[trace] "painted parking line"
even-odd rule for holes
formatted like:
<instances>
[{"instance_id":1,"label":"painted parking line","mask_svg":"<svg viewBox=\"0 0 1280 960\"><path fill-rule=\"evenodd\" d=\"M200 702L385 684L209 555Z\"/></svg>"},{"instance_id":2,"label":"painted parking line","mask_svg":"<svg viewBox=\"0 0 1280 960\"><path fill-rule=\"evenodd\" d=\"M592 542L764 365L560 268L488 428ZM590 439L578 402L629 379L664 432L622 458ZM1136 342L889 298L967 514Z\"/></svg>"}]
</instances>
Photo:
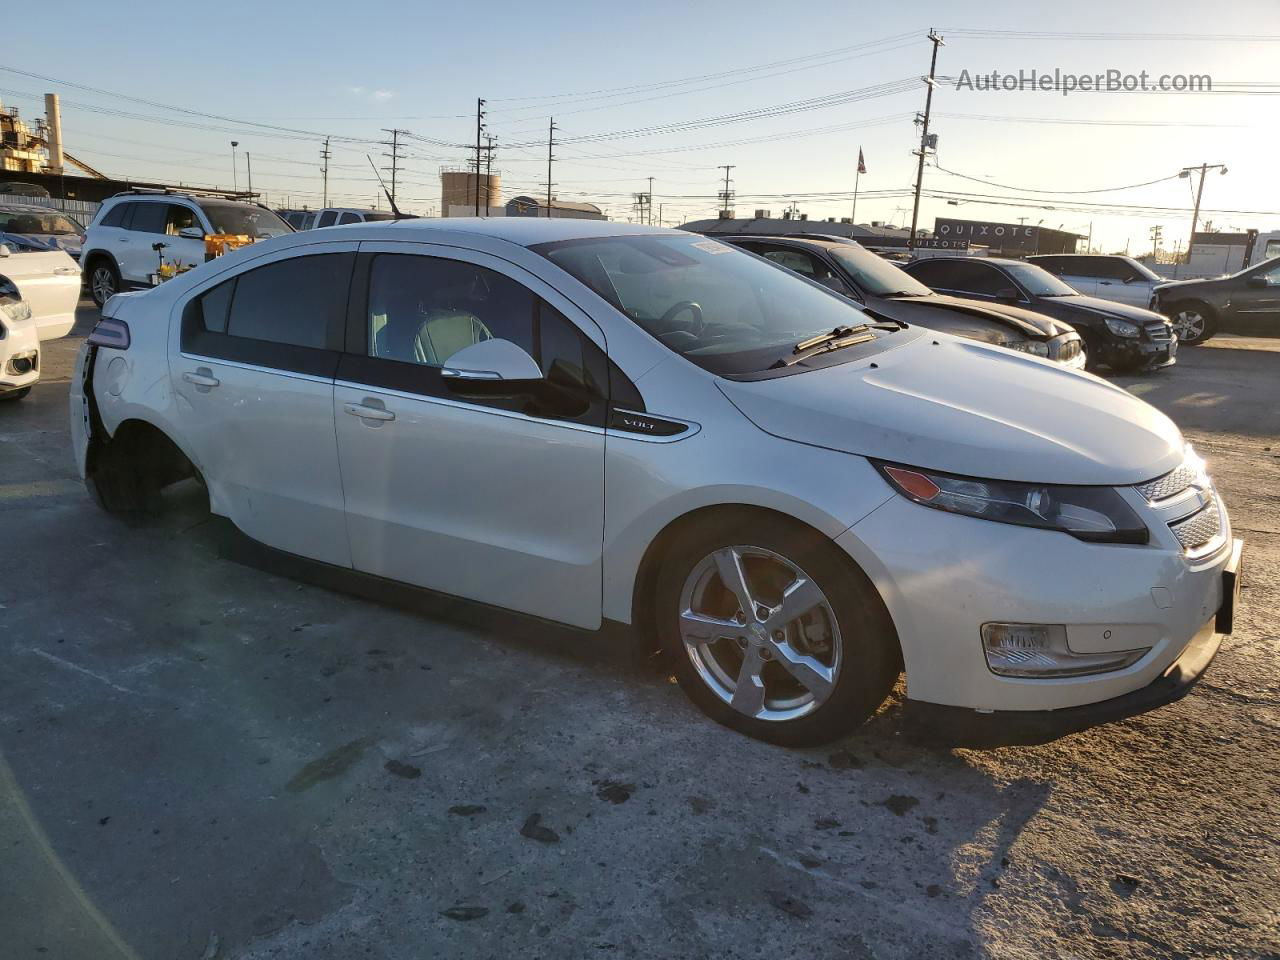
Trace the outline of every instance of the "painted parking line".
<instances>
[{"instance_id":1,"label":"painted parking line","mask_svg":"<svg viewBox=\"0 0 1280 960\"><path fill-rule=\"evenodd\" d=\"M57 479L15 484L0 484L0 502L18 501L32 498L58 496L84 492L84 486L79 480Z\"/></svg>"}]
</instances>

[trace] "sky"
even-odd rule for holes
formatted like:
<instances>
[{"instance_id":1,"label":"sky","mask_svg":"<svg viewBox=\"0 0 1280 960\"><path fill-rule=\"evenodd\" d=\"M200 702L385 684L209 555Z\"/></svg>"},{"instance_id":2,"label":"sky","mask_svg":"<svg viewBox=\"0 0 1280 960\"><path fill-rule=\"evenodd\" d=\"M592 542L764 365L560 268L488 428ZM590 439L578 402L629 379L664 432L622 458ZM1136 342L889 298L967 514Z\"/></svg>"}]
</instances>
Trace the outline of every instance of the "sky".
<instances>
[{"instance_id":1,"label":"sky","mask_svg":"<svg viewBox=\"0 0 1280 960\"><path fill-rule=\"evenodd\" d=\"M919 223L931 228L937 216L1038 224L1090 235L1102 252L1150 251L1152 226L1161 226L1164 248L1187 244L1194 179L1175 176L1186 165L1226 164L1206 177L1202 219L1221 229L1280 229L1275 158L1280 151L1280 5L1272 0L1038 3L1017 2L896 4L814 0L800 6L747 2L421 4L385 2L225 2L191 11L124 0L108 5L76 1L58 7L75 28L50 34L47 9L38 4L11 4L4 15L9 39L0 53L0 100L31 122L43 114L43 92L61 94L65 149L111 176L232 187L232 140L237 140L235 184L246 186L248 152L254 185L275 206L321 205L320 141L331 135L330 202L373 206L379 191L366 154L385 167L387 128L408 130L397 192L403 210L439 213L439 169L465 164L476 133L476 99L482 96L505 196L545 192L547 126L553 115L558 129L553 178L558 198L596 202L617 220L635 216L632 195L653 185L654 213L672 225L715 214L727 163L739 215L791 206L813 219L850 216L858 150L866 157L855 219L910 224L919 130L912 117L924 108L932 27L941 34L931 128L939 143L925 173ZM1034 70L1041 73L1208 74L1217 92L1200 94L969 89L955 78ZM1122 213L1099 203L1143 208Z\"/></svg>"}]
</instances>

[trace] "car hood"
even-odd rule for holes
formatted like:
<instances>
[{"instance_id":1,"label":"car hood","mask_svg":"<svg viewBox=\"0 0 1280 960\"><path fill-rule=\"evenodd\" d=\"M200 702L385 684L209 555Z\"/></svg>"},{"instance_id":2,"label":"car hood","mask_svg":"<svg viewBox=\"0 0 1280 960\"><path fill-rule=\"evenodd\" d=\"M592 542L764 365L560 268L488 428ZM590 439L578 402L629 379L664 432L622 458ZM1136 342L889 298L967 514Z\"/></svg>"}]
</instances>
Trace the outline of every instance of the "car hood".
<instances>
[{"instance_id":1,"label":"car hood","mask_svg":"<svg viewBox=\"0 0 1280 960\"><path fill-rule=\"evenodd\" d=\"M1151 480L1182 462L1184 442L1175 424L1153 407L1099 378L1010 351L941 334L917 338L867 359L754 382L718 380L721 391L755 425L774 436L858 455L971 476L1027 482L1098 485L1125 485Z\"/></svg>"},{"instance_id":2,"label":"car hood","mask_svg":"<svg viewBox=\"0 0 1280 960\"><path fill-rule=\"evenodd\" d=\"M1073 330L1070 325L1033 311L1010 305L998 304L950 295L936 294L928 297L891 298L892 302L927 308L951 310L993 321L1035 339L1048 339Z\"/></svg>"},{"instance_id":3,"label":"car hood","mask_svg":"<svg viewBox=\"0 0 1280 960\"><path fill-rule=\"evenodd\" d=\"M1154 321L1168 322L1166 318L1151 310L1111 300L1083 295L1066 297L1050 298L1050 302L1057 302L1072 308L1082 310L1100 315L1123 319L1141 325Z\"/></svg>"}]
</instances>

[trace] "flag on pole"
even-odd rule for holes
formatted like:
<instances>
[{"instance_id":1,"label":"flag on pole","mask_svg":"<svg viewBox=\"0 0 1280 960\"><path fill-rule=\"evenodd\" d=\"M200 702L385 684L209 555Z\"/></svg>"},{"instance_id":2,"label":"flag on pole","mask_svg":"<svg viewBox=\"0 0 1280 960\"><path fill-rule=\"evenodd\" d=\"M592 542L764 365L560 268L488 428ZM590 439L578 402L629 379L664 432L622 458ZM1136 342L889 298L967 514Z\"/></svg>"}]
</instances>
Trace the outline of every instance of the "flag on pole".
<instances>
[{"instance_id":1,"label":"flag on pole","mask_svg":"<svg viewBox=\"0 0 1280 960\"><path fill-rule=\"evenodd\" d=\"M867 172L862 150L860 147L858 157L857 172L860 174Z\"/></svg>"}]
</instances>

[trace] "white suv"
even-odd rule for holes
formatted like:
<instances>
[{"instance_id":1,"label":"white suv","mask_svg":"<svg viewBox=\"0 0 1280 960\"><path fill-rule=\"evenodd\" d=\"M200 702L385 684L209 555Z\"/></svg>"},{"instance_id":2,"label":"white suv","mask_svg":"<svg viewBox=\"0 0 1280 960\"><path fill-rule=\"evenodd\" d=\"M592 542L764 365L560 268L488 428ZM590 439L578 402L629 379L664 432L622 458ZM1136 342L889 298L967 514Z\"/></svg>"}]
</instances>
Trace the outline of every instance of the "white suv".
<instances>
[{"instance_id":1,"label":"white suv","mask_svg":"<svg viewBox=\"0 0 1280 960\"><path fill-rule=\"evenodd\" d=\"M85 279L94 300L101 308L110 296L122 290L153 287L160 263L174 264L180 270L206 261L206 235L246 235L256 240L292 232L292 228L266 207L258 204L197 194L136 190L114 196L104 202L87 230L81 260Z\"/></svg>"},{"instance_id":2,"label":"white suv","mask_svg":"<svg viewBox=\"0 0 1280 960\"><path fill-rule=\"evenodd\" d=\"M1032 256L1026 259L1057 276L1081 294L1149 309L1153 299L1154 287L1168 281L1132 257L1117 255L1096 255L1056 254Z\"/></svg>"}]
</instances>

